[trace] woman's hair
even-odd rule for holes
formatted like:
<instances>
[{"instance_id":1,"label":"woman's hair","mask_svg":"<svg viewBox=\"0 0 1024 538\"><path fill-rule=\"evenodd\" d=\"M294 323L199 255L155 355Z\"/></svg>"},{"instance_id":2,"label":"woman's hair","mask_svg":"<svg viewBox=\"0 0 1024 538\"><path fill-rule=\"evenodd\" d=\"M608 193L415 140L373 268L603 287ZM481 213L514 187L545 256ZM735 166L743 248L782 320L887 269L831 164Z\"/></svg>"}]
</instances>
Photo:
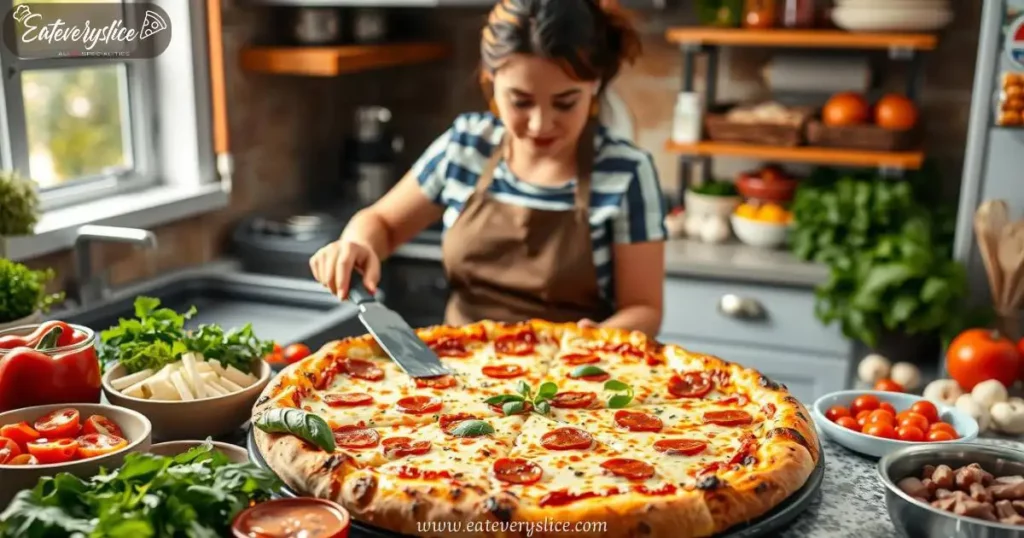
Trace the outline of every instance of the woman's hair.
<instances>
[{"instance_id":1,"label":"woman's hair","mask_svg":"<svg viewBox=\"0 0 1024 538\"><path fill-rule=\"evenodd\" d=\"M640 53L641 47L639 37L625 13L620 10L615 0L500 0L491 12L482 34L481 49L482 63L481 80L486 92L490 92L490 82L495 71L513 54L532 54L558 62L569 75L578 80L599 81L601 90L616 76L623 62L632 62Z\"/></svg>"}]
</instances>

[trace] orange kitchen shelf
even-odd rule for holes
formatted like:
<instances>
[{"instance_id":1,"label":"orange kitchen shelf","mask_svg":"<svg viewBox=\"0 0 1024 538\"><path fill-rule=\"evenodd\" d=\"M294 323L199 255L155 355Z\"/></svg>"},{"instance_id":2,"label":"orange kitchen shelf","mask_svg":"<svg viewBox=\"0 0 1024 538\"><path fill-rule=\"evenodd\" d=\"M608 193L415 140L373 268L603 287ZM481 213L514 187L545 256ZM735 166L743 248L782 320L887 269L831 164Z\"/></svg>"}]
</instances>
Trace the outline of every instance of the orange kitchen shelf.
<instances>
[{"instance_id":1,"label":"orange kitchen shelf","mask_svg":"<svg viewBox=\"0 0 1024 538\"><path fill-rule=\"evenodd\" d=\"M924 159L924 153L919 151L899 152L885 152L803 146L793 147L785 147L706 141L691 145L674 143L670 141L666 145L667 150L675 153L708 156L726 156L759 159L768 161L797 162L827 165L869 167L888 167L902 169L916 169L921 167Z\"/></svg>"},{"instance_id":2,"label":"orange kitchen shelf","mask_svg":"<svg viewBox=\"0 0 1024 538\"><path fill-rule=\"evenodd\" d=\"M340 46L322 47L250 47L242 50L240 59L241 65L245 71L269 74L328 77L394 66L423 63L444 58L450 54L450 49L447 45L435 43L403 43L399 44Z\"/></svg>"},{"instance_id":3,"label":"orange kitchen shelf","mask_svg":"<svg viewBox=\"0 0 1024 538\"><path fill-rule=\"evenodd\" d=\"M678 27L669 29L666 34L667 41L678 44L689 43L711 45L804 48L881 49L897 48L919 50L934 50L938 41L936 35L913 33L859 33L825 29L817 30L801 30L779 29L759 30L735 28L697 27Z\"/></svg>"}]
</instances>

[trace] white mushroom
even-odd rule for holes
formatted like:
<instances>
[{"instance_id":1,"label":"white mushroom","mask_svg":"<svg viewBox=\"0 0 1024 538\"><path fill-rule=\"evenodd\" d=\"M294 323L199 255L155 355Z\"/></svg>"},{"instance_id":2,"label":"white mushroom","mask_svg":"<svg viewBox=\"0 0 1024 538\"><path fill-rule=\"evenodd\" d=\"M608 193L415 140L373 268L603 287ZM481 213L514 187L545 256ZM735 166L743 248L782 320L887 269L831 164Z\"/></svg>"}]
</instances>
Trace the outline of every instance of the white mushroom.
<instances>
[{"instance_id":1,"label":"white mushroom","mask_svg":"<svg viewBox=\"0 0 1024 538\"><path fill-rule=\"evenodd\" d=\"M953 405L963 393L962 389L956 381L951 379L941 379L933 381L926 386L923 392L923 397L932 402Z\"/></svg>"},{"instance_id":2,"label":"white mushroom","mask_svg":"<svg viewBox=\"0 0 1024 538\"><path fill-rule=\"evenodd\" d=\"M921 380L921 374L919 369L913 364L906 362L898 362L891 367L889 378L900 384L907 391L914 391L920 386Z\"/></svg>"},{"instance_id":3,"label":"white mushroom","mask_svg":"<svg viewBox=\"0 0 1024 538\"><path fill-rule=\"evenodd\" d=\"M971 394L972 398L986 409L991 409L996 403L1005 402L1008 398L1008 392L1006 387L998 380L991 379L982 382L978 384L972 389Z\"/></svg>"},{"instance_id":4,"label":"white mushroom","mask_svg":"<svg viewBox=\"0 0 1024 538\"><path fill-rule=\"evenodd\" d=\"M979 428L979 433L983 433L988 430L991 424L991 417L988 408L984 407L972 398L970 394L963 394L958 397L955 404L956 408L968 414L977 421Z\"/></svg>"},{"instance_id":5,"label":"white mushroom","mask_svg":"<svg viewBox=\"0 0 1024 538\"><path fill-rule=\"evenodd\" d=\"M687 236L697 239L700 239L704 220L704 215L691 211L684 213L684 230Z\"/></svg>"},{"instance_id":6,"label":"white mushroom","mask_svg":"<svg viewBox=\"0 0 1024 538\"><path fill-rule=\"evenodd\" d=\"M991 407L991 415L993 423L998 430L1004 433L1012 435L1017 435L1024 434L1024 399L1018 398L1012 398L1003 402L998 402Z\"/></svg>"},{"instance_id":7,"label":"white mushroom","mask_svg":"<svg viewBox=\"0 0 1024 538\"><path fill-rule=\"evenodd\" d=\"M869 354L862 359L858 366L858 376L861 381L873 385L878 381L889 377L891 363L888 359L878 354Z\"/></svg>"}]
</instances>

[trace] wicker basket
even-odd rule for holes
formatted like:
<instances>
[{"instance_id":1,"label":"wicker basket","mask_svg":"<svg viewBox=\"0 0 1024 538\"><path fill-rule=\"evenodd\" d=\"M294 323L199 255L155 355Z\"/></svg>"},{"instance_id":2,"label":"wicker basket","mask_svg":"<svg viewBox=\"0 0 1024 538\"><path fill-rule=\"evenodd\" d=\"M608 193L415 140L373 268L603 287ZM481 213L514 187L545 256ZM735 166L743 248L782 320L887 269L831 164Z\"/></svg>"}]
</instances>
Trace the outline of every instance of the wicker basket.
<instances>
[{"instance_id":1,"label":"wicker basket","mask_svg":"<svg viewBox=\"0 0 1024 538\"><path fill-rule=\"evenodd\" d=\"M737 123L728 120L727 109L716 109L706 115L705 126L709 140L724 142L735 142L775 146L800 146L804 141L805 126L811 117L811 110L799 110L804 115L804 119L796 124L754 123Z\"/></svg>"},{"instance_id":2,"label":"wicker basket","mask_svg":"<svg viewBox=\"0 0 1024 538\"><path fill-rule=\"evenodd\" d=\"M897 131L889 130L873 125L862 125L835 127L827 126L817 120L809 122L807 129L807 136L808 144L813 146L857 149L879 151L903 151L916 149L920 144L922 131L920 126L904 131Z\"/></svg>"}]
</instances>

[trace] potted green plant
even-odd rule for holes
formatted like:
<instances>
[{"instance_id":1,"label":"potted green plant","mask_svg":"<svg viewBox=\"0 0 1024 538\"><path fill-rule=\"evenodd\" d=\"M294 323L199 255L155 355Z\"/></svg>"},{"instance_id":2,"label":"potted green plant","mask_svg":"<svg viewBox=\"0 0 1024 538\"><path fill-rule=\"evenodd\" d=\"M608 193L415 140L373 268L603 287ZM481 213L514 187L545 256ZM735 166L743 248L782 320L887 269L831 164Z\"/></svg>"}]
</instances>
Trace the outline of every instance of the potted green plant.
<instances>
[{"instance_id":1,"label":"potted green plant","mask_svg":"<svg viewBox=\"0 0 1024 538\"><path fill-rule=\"evenodd\" d=\"M0 258L0 330L41 321L43 313L47 312L51 307L64 299L64 293L47 293L46 286L56 276L52 270L39 271L31 269L24 265L8 259Z\"/></svg>"},{"instance_id":2,"label":"potted green plant","mask_svg":"<svg viewBox=\"0 0 1024 538\"><path fill-rule=\"evenodd\" d=\"M31 234L39 218L39 200L33 183L23 178L12 170L0 171L0 206L3 210L0 214L0 237L5 237Z\"/></svg>"},{"instance_id":3,"label":"potted green plant","mask_svg":"<svg viewBox=\"0 0 1024 538\"><path fill-rule=\"evenodd\" d=\"M911 349L923 355L938 352L939 337L949 338L964 327L968 288L965 270L951 255L954 221L953 212L934 198L935 173L929 169L903 180L886 179L872 172L839 176L833 171L822 169L798 189L793 206L795 224L791 239L793 250L798 257L827 264L830 270L829 278L816 289L815 315L824 323L839 323L844 335L886 355L886 348Z\"/></svg>"}]
</instances>

